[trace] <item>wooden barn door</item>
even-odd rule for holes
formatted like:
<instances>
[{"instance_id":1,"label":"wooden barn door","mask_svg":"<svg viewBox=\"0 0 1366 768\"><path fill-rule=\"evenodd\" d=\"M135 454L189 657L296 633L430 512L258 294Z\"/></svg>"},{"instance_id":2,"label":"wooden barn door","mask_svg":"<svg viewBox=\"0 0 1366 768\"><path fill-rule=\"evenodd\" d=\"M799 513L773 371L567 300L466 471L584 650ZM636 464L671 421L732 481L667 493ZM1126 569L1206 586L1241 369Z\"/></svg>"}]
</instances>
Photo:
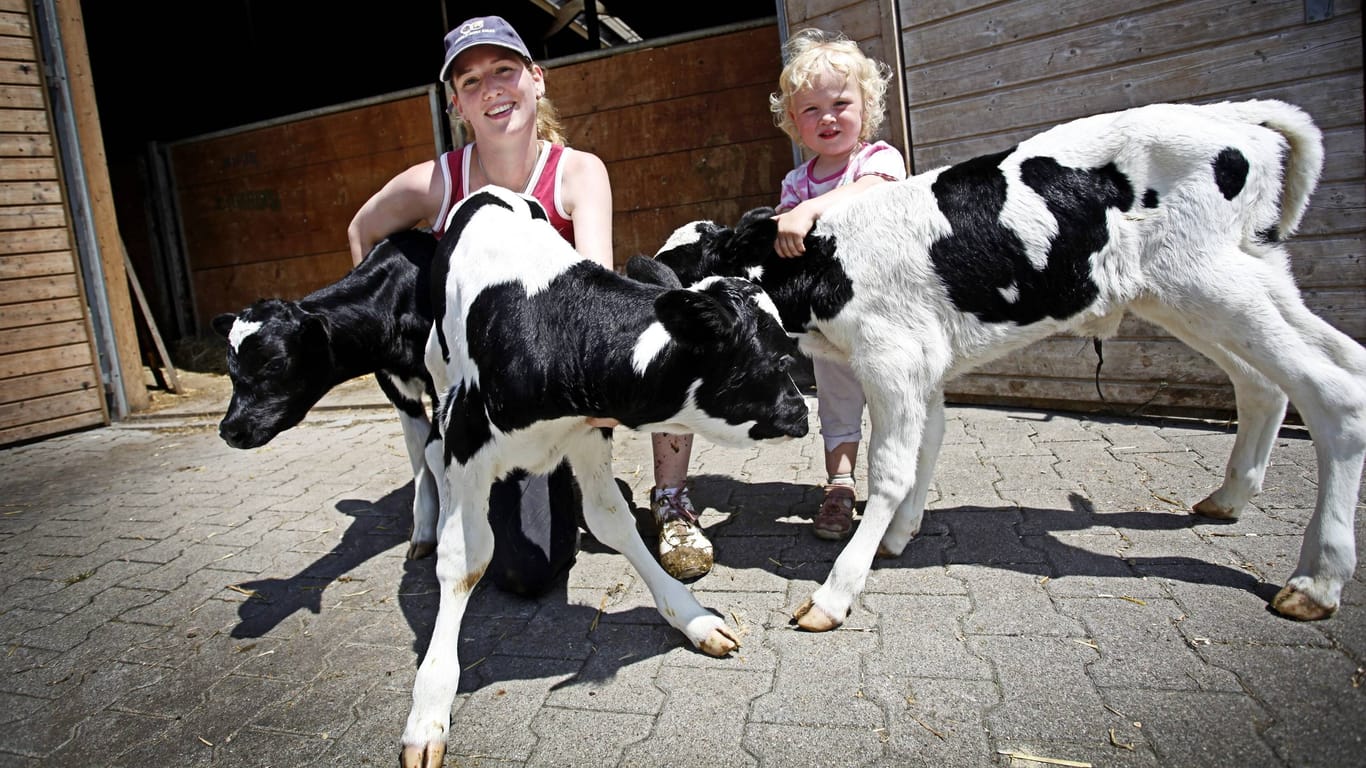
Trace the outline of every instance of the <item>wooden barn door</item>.
<instances>
[{"instance_id":1,"label":"wooden barn door","mask_svg":"<svg viewBox=\"0 0 1366 768\"><path fill-rule=\"evenodd\" d=\"M76 251L73 246L50 113L45 97L35 35L27 3L22 0L0 0L0 446L77 429L107 424L109 420Z\"/></svg>"},{"instance_id":2,"label":"wooden barn door","mask_svg":"<svg viewBox=\"0 0 1366 768\"><path fill-rule=\"evenodd\" d=\"M261 297L299 298L344 276L351 266L345 229L361 204L395 174L416 163L436 156L442 105L433 86L177 142L167 147L183 243L181 256L192 292L193 317L200 333L209 333L209 321L219 313L239 310Z\"/></svg>"}]
</instances>

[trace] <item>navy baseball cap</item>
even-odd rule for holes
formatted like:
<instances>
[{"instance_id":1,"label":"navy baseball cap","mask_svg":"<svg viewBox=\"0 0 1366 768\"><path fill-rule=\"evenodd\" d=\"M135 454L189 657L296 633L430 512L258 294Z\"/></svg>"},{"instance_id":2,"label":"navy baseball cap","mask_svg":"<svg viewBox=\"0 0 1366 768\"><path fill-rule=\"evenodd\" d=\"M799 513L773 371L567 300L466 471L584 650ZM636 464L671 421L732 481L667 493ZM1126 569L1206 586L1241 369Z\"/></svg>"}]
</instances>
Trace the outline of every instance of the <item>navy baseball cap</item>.
<instances>
[{"instance_id":1,"label":"navy baseball cap","mask_svg":"<svg viewBox=\"0 0 1366 768\"><path fill-rule=\"evenodd\" d=\"M468 19L445 36L445 59L441 70L439 79L444 82L449 76L451 67L456 57L465 50L478 45L493 45L503 47L515 52L528 61L532 59L527 47L519 35L507 21L498 16L485 16Z\"/></svg>"}]
</instances>

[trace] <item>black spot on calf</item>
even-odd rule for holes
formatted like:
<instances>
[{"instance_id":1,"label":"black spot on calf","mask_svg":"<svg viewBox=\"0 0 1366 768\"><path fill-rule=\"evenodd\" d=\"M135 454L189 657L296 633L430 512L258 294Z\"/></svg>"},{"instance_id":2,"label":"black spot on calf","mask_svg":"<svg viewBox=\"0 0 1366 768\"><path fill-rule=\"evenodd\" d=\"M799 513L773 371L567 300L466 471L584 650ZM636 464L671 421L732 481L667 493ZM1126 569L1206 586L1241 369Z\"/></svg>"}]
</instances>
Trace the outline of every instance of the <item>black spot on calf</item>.
<instances>
[{"instance_id":1,"label":"black spot on calf","mask_svg":"<svg viewBox=\"0 0 1366 768\"><path fill-rule=\"evenodd\" d=\"M1112 163L1096 169L1065 168L1049 157L1030 157L1020 165L1021 180L1041 196L1057 222L1057 234L1050 245L1045 266L1040 271L1029 261L1020 237L1000 222L1009 184L999 165L1014 149L961 163L944 171L931 187L940 209L951 225L953 234L930 245L930 257L955 306L987 322L1033 323L1048 317L1065 318L1081 312L1099 293L1089 274L1089 257L1108 244L1107 209L1129 210L1134 204L1134 192L1127 178Z\"/></svg>"},{"instance_id":2,"label":"black spot on calf","mask_svg":"<svg viewBox=\"0 0 1366 768\"><path fill-rule=\"evenodd\" d=\"M1159 206L1159 197L1157 191L1150 188L1146 190L1142 199L1142 204L1145 209L1153 209Z\"/></svg>"},{"instance_id":3,"label":"black spot on calf","mask_svg":"<svg viewBox=\"0 0 1366 768\"><path fill-rule=\"evenodd\" d=\"M1235 148L1229 147L1221 151L1212 162L1216 184L1226 200L1231 200L1241 192L1246 182L1249 170L1249 164L1245 156Z\"/></svg>"}]
</instances>

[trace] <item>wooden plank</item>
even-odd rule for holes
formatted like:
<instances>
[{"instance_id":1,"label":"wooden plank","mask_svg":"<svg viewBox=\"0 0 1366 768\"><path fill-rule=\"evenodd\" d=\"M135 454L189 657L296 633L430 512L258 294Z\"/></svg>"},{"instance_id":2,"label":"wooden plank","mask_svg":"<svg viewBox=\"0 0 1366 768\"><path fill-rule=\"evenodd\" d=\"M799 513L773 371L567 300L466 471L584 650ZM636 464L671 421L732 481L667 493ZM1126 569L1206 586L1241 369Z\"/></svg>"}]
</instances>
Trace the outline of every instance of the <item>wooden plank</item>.
<instances>
[{"instance_id":1,"label":"wooden plank","mask_svg":"<svg viewBox=\"0 0 1366 768\"><path fill-rule=\"evenodd\" d=\"M1155 101L1196 101L1224 94L1231 88L1246 88L1298 81L1361 64L1361 39L1359 26L1355 18L1294 29L1265 38L1236 41L1162 59L1140 61L1027 86L920 106L921 97L912 88L912 133L917 141L934 142L984 131L965 129L965 125L983 125L999 131L1005 127L1046 125L1094 113L1117 110ZM1314 50L1314 56L1305 56L1304 50Z\"/></svg>"},{"instance_id":2,"label":"wooden plank","mask_svg":"<svg viewBox=\"0 0 1366 768\"><path fill-rule=\"evenodd\" d=\"M56 160L52 157L40 157L38 158L7 158L0 162L0 181L20 181L57 180L58 176Z\"/></svg>"},{"instance_id":3,"label":"wooden plank","mask_svg":"<svg viewBox=\"0 0 1366 768\"><path fill-rule=\"evenodd\" d=\"M53 203L60 204L62 201L60 185L54 181L41 181L39 182L0 182L0 206L42 204Z\"/></svg>"},{"instance_id":4,"label":"wooden plank","mask_svg":"<svg viewBox=\"0 0 1366 768\"><path fill-rule=\"evenodd\" d=\"M175 144L170 149L177 188L185 190L201 185L216 186L230 180L276 175L287 169L318 166L315 176L329 170L342 177L335 165L347 159L421 147L427 160L433 156L429 99L424 94L360 108L213 138Z\"/></svg>"},{"instance_id":5,"label":"wooden plank","mask_svg":"<svg viewBox=\"0 0 1366 768\"><path fill-rule=\"evenodd\" d=\"M1229 38L1231 29L1238 29L1238 36L1249 36L1303 24L1303 8L1289 3L1230 4L1221 0L1189 0L1179 3L1137 7L1128 0L1054 0L1045 8L1033 0L1018 0L908 28L906 38L914 40L914 48L907 48L907 71L913 75L912 87L921 89L941 81L946 71L954 73L952 87L958 93L976 93L991 90L990 81L1000 81L996 87L1008 87L1018 81L1043 80L1085 69L1096 69L1124 63L1140 56L1147 59L1198 48Z\"/></svg>"},{"instance_id":6,"label":"wooden plank","mask_svg":"<svg viewBox=\"0 0 1366 768\"><path fill-rule=\"evenodd\" d=\"M1208 99L1178 98L1180 102L1199 103L1244 98L1275 98L1299 105L1311 114L1322 130L1360 130L1362 101L1362 74L1358 72L1344 75L1327 76L1300 83L1224 93ZM971 135L953 135L934 141L919 133L915 134L915 169L921 172L1003 150L1057 123L1071 118L1059 117L1042 125L1014 126L978 119ZM1349 153L1349 158L1359 158L1362 154L1359 145ZM1327 168L1330 178L1351 177ZM1348 167L1359 162L1355 159L1347 159ZM916 116L912 114L912 131L916 126ZM1343 141L1350 147L1350 138ZM961 119L969 120L966 112ZM1105 111L1098 109L1088 114Z\"/></svg>"},{"instance_id":7,"label":"wooden plank","mask_svg":"<svg viewBox=\"0 0 1366 768\"><path fill-rule=\"evenodd\" d=\"M811 16L805 16L800 24L788 23L794 33L802 28L813 27L833 32L839 31L852 40L861 42L878 36L881 31L878 3L864 2L826 10Z\"/></svg>"},{"instance_id":8,"label":"wooden plank","mask_svg":"<svg viewBox=\"0 0 1366 768\"><path fill-rule=\"evenodd\" d=\"M0 255L0 280L72 273L76 270L72 252L67 250L64 251L33 252L8 255Z\"/></svg>"},{"instance_id":9,"label":"wooden plank","mask_svg":"<svg viewBox=\"0 0 1366 768\"><path fill-rule=\"evenodd\" d=\"M1329 287L1366 289L1366 236L1358 235L1329 239L1317 239L1296 237L1286 244L1291 256L1292 271L1300 288L1324 288Z\"/></svg>"},{"instance_id":10,"label":"wooden plank","mask_svg":"<svg viewBox=\"0 0 1366 768\"><path fill-rule=\"evenodd\" d=\"M926 25L943 18L970 11L983 6L995 5L1000 0L917 0L913 2L902 1L900 5L903 25L912 26Z\"/></svg>"},{"instance_id":11,"label":"wooden plank","mask_svg":"<svg viewBox=\"0 0 1366 768\"><path fill-rule=\"evenodd\" d=\"M5 355L0 355L0 380L61 369L81 367L91 367L94 363L89 344L74 344Z\"/></svg>"},{"instance_id":12,"label":"wooden plank","mask_svg":"<svg viewBox=\"0 0 1366 768\"><path fill-rule=\"evenodd\" d=\"M334 164L313 164L227 180L215 185L198 185L179 189L179 203L191 271L213 269L234 264L250 264L347 249L346 227L360 205L397 173L432 156L431 147L412 147L343 159ZM316 276L315 288L340 278L350 267L349 255L344 263L330 264L326 272Z\"/></svg>"},{"instance_id":13,"label":"wooden plank","mask_svg":"<svg viewBox=\"0 0 1366 768\"><path fill-rule=\"evenodd\" d=\"M25 8L15 8L0 6L0 36L31 37L32 33L32 26Z\"/></svg>"},{"instance_id":14,"label":"wooden plank","mask_svg":"<svg viewBox=\"0 0 1366 768\"><path fill-rule=\"evenodd\" d=\"M24 229L65 227L67 223L65 211L61 205L18 205L12 206L0 207L0 231Z\"/></svg>"},{"instance_id":15,"label":"wooden plank","mask_svg":"<svg viewBox=\"0 0 1366 768\"><path fill-rule=\"evenodd\" d=\"M1366 225L1366 188L1359 179L1343 182L1320 184L1313 197L1310 208L1306 213L1299 232L1305 236L1336 236L1362 232Z\"/></svg>"},{"instance_id":16,"label":"wooden plank","mask_svg":"<svg viewBox=\"0 0 1366 768\"><path fill-rule=\"evenodd\" d=\"M12 61L0 60L0 83L26 85L34 85L41 84L40 70L34 61Z\"/></svg>"},{"instance_id":17,"label":"wooden plank","mask_svg":"<svg viewBox=\"0 0 1366 768\"><path fill-rule=\"evenodd\" d=\"M237 312L258 299L275 297L296 300L325 284L337 280L350 266L349 250L338 249L329 252L195 271L192 276L200 327L207 329L213 317L224 312ZM320 276L331 275L330 279L319 282Z\"/></svg>"},{"instance_id":18,"label":"wooden plank","mask_svg":"<svg viewBox=\"0 0 1366 768\"><path fill-rule=\"evenodd\" d=\"M41 87L36 86L0 84L0 109L45 109L46 104Z\"/></svg>"},{"instance_id":19,"label":"wooden plank","mask_svg":"<svg viewBox=\"0 0 1366 768\"><path fill-rule=\"evenodd\" d=\"M84 306L78 297L61 298L6 305L0 306L0 329L45 324L80 319L85 317Z\"/></svg>"},{"instance_id":20,"label":"wooden plank","mask_svg":"<svg viewBox=\"0 0 1366 768\"><path fill-rule=\"evenodd\" d=\"M631 195L614 194L614 205L618 211L671 207L682 204L765 194L776 197L784 174L791 169L790 143L780 135L770 139L723 146L701 148L610 164L608 170L614 189L631 189Z\"/></svg>"},{"instance_id":21,"label":"wooden plank","mask_svg":"<svg viewBox=\"0 0 1366 768\"><path fill-rule=\"evenodd\" d=\"M0 110L0 132L21 133L46 133L50 127L47 112L40 110L25 110L11 109L9 110Z\"/></svg>"},{"instance_id":22,"label":"wooden plank","mask_svg":"<svg viewBox=\"0 0 1366 768\"><path fill-rule=\"evenodd\" d=\"M634 255L653 255L678 227L697 220L712 220L733 225L744 212L756 207L776 204L777 196L774 192L736 198L714 199L673 206L616 213L614 217L614 255L617 266L621 266Z\"/></svg>"},{"instance_id":23,"label":"wooden plank","mask_svg":"<svg viewBox=\"0 0 1366 768\"><path fill-rule=\"evenodd\" d=\"M0 434L27 425L34 425L61 419L68 419L79 414L95 413L99 414L101 407L101 399L99 393L93 390L79 390L58 394L16 402L0 404Z\"/></svg>"},{"instance_id":24,"label":"wooden plank","mask_svg":"<svg viewBox=\"0 0 1366 768\"><path fill-rule=\"evenodd\" d=\"M63 250L70 249L71 245L68 232L65 228L52 228L48 229L16 230L0 231L0 256L12 254Z\"/></svg>"},{"instance_id":25,"label":"wooden plank","mask_svg":"<svg viewBox=\"0 0 1366 768\"><path fill-rule=\"evenodd\" d=\"M36 49L32 36L0 37L0 59L33 62L37 62Z\"/></svg>"},{"instance_id":26,"label":"wooden plank","mask_svg":"<svg viewBox=\"0 0 1366 768\"><path fill-rule=\"evenodd\" d=\"M711 93L754 84L775 87L781 67L778 33L775 26L766 25L748 30L553 68L546 73L548 94L563 118L629 106L657 102L689 95Z\"/></svg>"},{"instance_id":27,"label":"wooden plank","mask_svg":"<svg viewBox=\"0 0 1366 768\"><path fill-rule=\"evenodd\" d=\"M0 281L0 305L15 304L28 302L79 296L79 292L75 274L72 274ZM5 308L0 306L0 311Z\"/></svg>"},{"instance_id":28,"label":"wooden plank","mask_svg":"<svg viewBox=\"0 0 1366 768\"><path fill-rule=\"evenodd\" d=\"M78 430L107 425L108 421L102 411L87 411L33 424L29 424L7 429L0 430L0 445L10 445Z\"/></svg>"},{"instance_id":29,"label":"wooden plank","mask_svg":"<svg viewBox=\"0 0 1366 768\"><path fill-rule=\"evenodd\" d=\"M89 339L84 319L72 321L0 330L0 355L42 349L54 346L71 344L86 343Z\"/></svg>"},{"instance_id":30,"label":"wooden plank","mask_svg":"<svg viewBox=\"0 0 1366 768\"><path fill-rule=\"evenodd\" d=\"M99 379L90 366L64 369L16 377L0 381L0 403L11 403L63 392L97 390L100 385Z\"/></svg>"},{"instance_id":31,"label":"wooden plank","mask_svg":"<svg viewBox=\"0 0 1366 768\"><path fill-rule=\"evenodd\" d=\"M1062 380L1026 379L969 374L952 381L946 390L946 399L948 403L1009 405L1089 412L1130 414L1143 413L1185 413L1191 415L1228 416L1235 410L1235 404L1231 389L1192 385L1130 384L1103 384L1104 402L1098 397L1093 380Z\"/></svg>"},{"instance_id":32,"label":"wooden plank","mask_svg":"<svg viewBox=\"0 0 1366 768\"><path fill-rule=\"evenodd\" d=\"M51 138L48 134L2 134L0 138L0 157L53 157L54 153Z\"/></svg>"},{"instance_id":33,"label":"wooden plank","mask_svg":"<svg viewBox=\"0 0 1366 768\"><path fill-rule=\"evenodd\" d=\"M1100 374L1103 381L1120 382L1163 380L1175 383L1217 386L1229 384L1227 377L1214 363L1173 338L1130 339L1114 338L1103 342L1102 349L1104 360ZM1091 339L1057 335L1035 343L1026 348L986 364L974 370L977 374L1024 378L1066 378L1085 379L1094 377L1098 361Z\"/></svg>"},{"instance_id":34,"label":"wooden plank","mask_svg":"<svg viewBox=\"0 0 1366 768\"><path fill-rule=\"evenodd\" d=\"M639 158L683 148L711 147L783 136L773 123L768 107L768 96L777 83L740 86L727 90L602 111L564 120L572 147L596 154L606 163ZM717 114L728 115L727 121L716 121ZM623 141L621 137L632 137L630 141Z\"/></svg>"}]
</instances>

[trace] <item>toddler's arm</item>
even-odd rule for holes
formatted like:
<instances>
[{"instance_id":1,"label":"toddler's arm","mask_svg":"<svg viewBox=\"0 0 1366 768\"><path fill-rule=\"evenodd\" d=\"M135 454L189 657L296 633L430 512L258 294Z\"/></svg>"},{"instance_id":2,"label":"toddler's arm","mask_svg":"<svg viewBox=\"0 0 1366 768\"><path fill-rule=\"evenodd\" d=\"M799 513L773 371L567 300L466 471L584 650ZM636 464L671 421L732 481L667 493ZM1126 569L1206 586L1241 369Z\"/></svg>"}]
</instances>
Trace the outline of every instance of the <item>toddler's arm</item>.
<instances>
[{"instance_id":1,"label":"toddler's arm","mask_svg":"<svg viewBox=\"0 0 1366 768\"><path fill-rule=\"evenodd\" d=\"M775 251L783 258L797 257L804 253L804 239L819 218L833 205L889 180L879 175L868 174L852 182L805 201L790 209L779 213L774 219L779 223Z\"/></svg>"}]
</instances>

